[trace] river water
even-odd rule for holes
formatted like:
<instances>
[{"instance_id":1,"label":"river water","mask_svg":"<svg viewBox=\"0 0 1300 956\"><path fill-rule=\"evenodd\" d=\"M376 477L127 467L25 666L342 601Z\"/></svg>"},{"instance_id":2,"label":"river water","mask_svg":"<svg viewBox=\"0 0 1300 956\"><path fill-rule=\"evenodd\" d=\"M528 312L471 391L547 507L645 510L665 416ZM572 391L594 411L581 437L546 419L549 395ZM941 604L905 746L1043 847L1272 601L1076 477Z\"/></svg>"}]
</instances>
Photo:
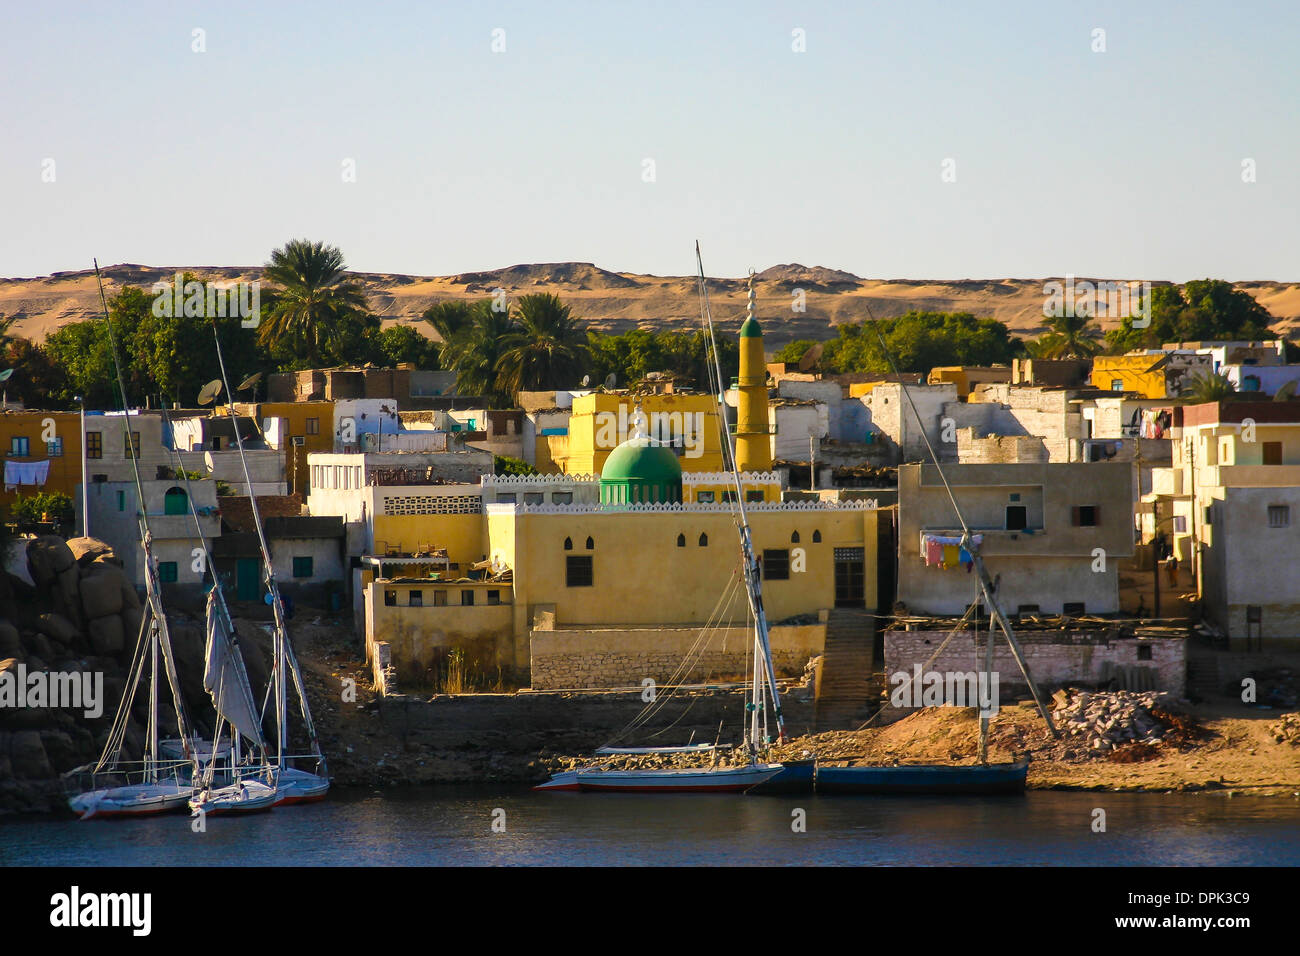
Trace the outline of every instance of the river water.
<instances>
[{"instance_id":1,"label":"river water","mask_svg":"<svg viewBox=\"0 0 1300 956\"><path fill-rule=\"evenodd\" d=\"M211 817L205 833L194 833L185 814L141 820L9 819L0 822L0 865L601 865L1082 865L1300 865L1300 798L1230 798L1220 794L1121 794L1034 792L1018 797L904 797L581 794L439 786L378 793L335 790L326 802L242 818ZM1093 832L1097 809L1105 810L1105 832ZM793 832L798 810L803 810L806 832Z\"/></svg>"}]
</instances>

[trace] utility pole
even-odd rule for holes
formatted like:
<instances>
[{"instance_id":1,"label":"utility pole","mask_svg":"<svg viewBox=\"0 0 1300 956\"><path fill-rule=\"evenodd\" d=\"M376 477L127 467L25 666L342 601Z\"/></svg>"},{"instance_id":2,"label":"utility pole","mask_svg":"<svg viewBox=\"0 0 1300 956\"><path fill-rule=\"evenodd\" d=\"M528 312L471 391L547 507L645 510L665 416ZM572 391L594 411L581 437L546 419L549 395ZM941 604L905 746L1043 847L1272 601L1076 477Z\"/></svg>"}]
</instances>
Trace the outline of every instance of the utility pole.
<instances>
[{"instance_id":1,"label":"utility pole","mask_svg":"<svg viewBox=\"0 0 1300 956\"><path fill-rule=\"evenodd\" d=\"M87 466L86 432L85 423L85 401L83 396L77 395L74 399L80 403L80 432L79 441L81 456L82 536L89 537L90 533L88 501Z\"/></svg>"},{"instance_id":2,"label":"utility pole","mask_svg":"<svg viewBox=\"0 0 1300 956\"><path fill-rule=\"evenodd\" d=\"M815 436L811 431L809 435L810 451L810 491L816 491L815 455Z\"/></svg>"}]
</instances>

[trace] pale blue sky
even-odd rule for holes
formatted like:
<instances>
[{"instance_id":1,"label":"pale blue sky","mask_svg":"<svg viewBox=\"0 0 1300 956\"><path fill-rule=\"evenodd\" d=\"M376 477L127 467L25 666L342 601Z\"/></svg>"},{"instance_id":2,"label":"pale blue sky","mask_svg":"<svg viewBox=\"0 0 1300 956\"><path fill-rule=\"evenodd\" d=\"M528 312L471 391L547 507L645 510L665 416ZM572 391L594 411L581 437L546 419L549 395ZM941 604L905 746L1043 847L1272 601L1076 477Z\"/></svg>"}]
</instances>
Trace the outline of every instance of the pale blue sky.
<instances>
[{"instance_id":1,"label":"pale blue sky","mask_svg":"<svg viewBox=\"0 0 1300 956\"><path fill-rule=\"evenodd\" d=\"M1300 279L1300 14L1294 4L1169 2L611 3L18 3L6 0L0 15L0 276L36 275L122 261L161 265L258 265L282 241L300 236L338 244L355 270L442 274L531 262L581 260L619 271L689 274L698 236L710 274L732 275L790 260L887 278L1038 277L1070 273L1139 279ZM191 52L193 29L206 30L206 53ZM1106 53L1091 52L1093 29L1106 30ZM1257 162L1257 182L1242 183L1244 158ZM505 29L505 53L491 52L493 29ZM795 28L806 30L806 53L790 49ZM342 162L356 163L356 183L342 182ZM955 160L956 183L940 179L947 158ZM42 183L43 160L53 158L56 180ZM646 158L655 162L656 182L641 179Z\"/></svg>"}]
</instances>

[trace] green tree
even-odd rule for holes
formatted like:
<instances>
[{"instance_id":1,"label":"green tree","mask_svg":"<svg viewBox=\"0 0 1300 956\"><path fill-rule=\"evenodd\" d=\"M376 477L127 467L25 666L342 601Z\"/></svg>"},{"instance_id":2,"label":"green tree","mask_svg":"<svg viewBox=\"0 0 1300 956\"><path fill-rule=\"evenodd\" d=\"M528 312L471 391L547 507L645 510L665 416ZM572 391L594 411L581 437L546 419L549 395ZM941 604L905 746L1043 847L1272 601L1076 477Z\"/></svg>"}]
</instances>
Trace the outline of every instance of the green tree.
<instances>
[{"instance_id":1,"label":"green tree","mask_svg":"<svg viewBox=\"0 0 1300 956\"><path fill-rule=\"evenodd\" d=\"M1183 389L1181 397L1185 397L1195 404L1229 401L1237 397L1236 385L1224 374L1212 372L1206 372L1191 377L1187 386Z\"/></svg>"},{"instance_id":2,"label":"green tree","mask_svg":"<svg viewBox=\"0 0 1300 956\"><path fill-rule=\"evenodd\" d=\"M439 343L432 340L410 325L394 325L380 331L375 336L376 349L383 364L390 365L407 362L413 363L416 368L424 370L435 370L440 368Z\"/></svg>"},{"instance_id":3,"label":"green tree","mask_svg":"<svg viewBox=\"0 0 1300 956\"><path fill-rule=\"evenodd\" d=\"M1182 287L1171 285L1154 287L1150 294L1150 325L1143 328L1135 327L1133 317L1124 318L1119 328L1106 333L1107 350L1116 353L1142 348L1155 348L1170 342L1214 340L1252 340L1281 337L1268 327L1275 318L1248 293L1235 288L1232 283L1222 280L1205 279L1188 282Z\"/></svg>"},{"instance_id":4,"label":"green tree","mask_svg":"<svg viewBox=\"0 0 1300 956\"><path fill-rule=\"evenodd\" d=\"M56 491L38 493L31 496L18 495L10 507L13 520L21 526L35 524L45 521L70 522L74 516L74 508L72 499L68 494Z\"/></svg>"},{"instance_id":5,"label":"green tree","mask_svg":"<svg viewBox=\"0 0 1300 956\"><path fill-rule=\"evenodd\" d=\"M551 292L521 296L516 309L517 331L510 334L504 344L505 348L496 362L499 392L513 395L522 390L543 390L576 386L587 361L587 350L584 334L569 306Z\"/></svg>"},{"instance_id":6,"label":"green tree","mask_svg":"<svg viewBox=\"0 0 1300 956\"><path fill-rule=\"evenodd\" d=\"M837 338L827 343L823 356L823 365L836 371L887 374L892 368L880 344L881 337L900 372L927 372L936 366L1005 364L1021 353L1022 345L1013 338L1006 324L990 318L978 318L967 312L944 313L913 310L895 319L882 319L875 322L838 325Z\"/></svg>"},{"instance_id":7,"label":"green tree","mask_svg":"<svg viewBox=\"0 0 1300 956\"><path fill-rule=\"evenodd\" d=\"M797 364L808 350L818 344L815 340L802 339L789 342L775 353L774 362Z\"/></svg>"},{"instance_id":8,"label":"green tree","mask_svg":"<svg viewBox=\"0 0 1300 956\"><path fill-rule=\"evenodd\" d=\"M262 275L274 286L268 295L271 301L269 312L261 321L258 340L265 345L299 351L308 367L318 366L327 353L336 356L347 349L348 341L357 331L357 318L365 313L368 304L360 283L348 278L343 255L338 248L318 242L293 240L273 251Z\"/></svg>"},{"instance_id":9,"label":"green tree","mask_svg":"<svg viewBox=\"0 0 1300 956\"><path fill-rule=\"evenodd\" d=\"M1049 331L1025 346L1031 357L1048 359L1089 358L1098 353L1103 347L1098 330L1091 324L1091 316L1080 314L1053 317L1046 322Z\"/></svg>"},{"instance_id":10,"label":"green tree","mask_svg":"<svg viewBox=\"0 0 1300 956\"><path fill-rule=\"evenodd\" d=\"M457 332L452 340L443 345L441 352L444 367L457 372L457 389L463 395L480 395L486 398L491 407L508 407L511 397L501 390L497 365L501 357L510 346L510 337L519 330L510 309L494 310L492 300L485 300L474 304L470 324Z\"/></svg>"}]
</instances>

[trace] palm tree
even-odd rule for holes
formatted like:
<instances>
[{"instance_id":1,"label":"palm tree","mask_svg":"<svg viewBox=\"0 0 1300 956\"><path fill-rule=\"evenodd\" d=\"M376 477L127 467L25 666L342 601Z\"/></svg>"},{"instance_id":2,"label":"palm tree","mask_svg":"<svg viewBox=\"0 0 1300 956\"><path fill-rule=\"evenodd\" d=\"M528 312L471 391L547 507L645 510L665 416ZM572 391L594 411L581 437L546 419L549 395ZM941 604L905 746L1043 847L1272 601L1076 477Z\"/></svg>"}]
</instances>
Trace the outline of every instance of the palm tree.
<instances>
[{"instance_id":1,"label":"palm tree","mask_svg":"<svg viewBox=\"0 0 1300 956\"><path fill-rule=\"evenodd\" d=\"M472 324L474 317L474 311L470 303L463 300L448 300L434 304L423 313L422 318L431 325L438 338L439 357L443 366L448 367L446 350L456 336Z\"/></svg>"},{"instance_id":2,"label":"palm tree","mask_svg":"<svg viewBox=\"0 0 1300 956\"><path fill-rule=\"evenodd\" d=\"M347 278L343 255L337 247L301 240L290 240L283 248L274 250L263 274L264 278L276 286L269 314L259 328L259 341L266 345L280 344L294 350L300 350L313 366L320 364L324 346L333 341L342 322L366 310L367 302L360 283Z\"/></svg>"},{"instance_id":3,"label":"palm tree","mask_svg":"<svg viewBox=\"0 0 1300 956\"><path fill-rule=\"evenodd\" d=\"M1191 377L1187 385L1183 388L1181 395L1196 404L1213 403L1230 400L1236 397L1237 391L1235 384L1224 373L1206 372Z\"/></svg>"},{"instance_id":4,"label":"palm tree","mask_svg":"<svg viewBox=\"0 0 1300 956\"><path fill-rule=\"evenodd\" d=\"M495 408L508 404L508 397L499 387L497 364L507 347L510 337L518 331L518 327L508 307L502 310L494 309L492 300L474 303L470 310L470 323L456 331L442 347L441 356L443 367L457 372L457 391L466 395L481 395L487 397Z\"/></svg>"},{"instance_id":5,"label":"palm tree","mask_svg":"<svg viewBox=\"0 0 1300 956\"><path fill-rule=\"evenodd\" d=\"M539 293L521 297L518 306L519 331L511 336L496 366L501 391L512 395L521 390L552 389L574 385L586 361L588 353L585 330L580 327L568 306L556 294Z\"/></svg>"},{"instance_id":6,"label":"palm tree","mask_svg":"<svg viewBox=\"0 0 1300 956\"><path fill-rule=\"evenodd\" d=\"M1057 316L1048 320L1047 324L1049 331L1026 346L1032 357L1045 359L1090 358L1102 349L1096 328L1090 327L1091 316L1076 312L1076 314Z\"/></svg>"}]
</instances>

